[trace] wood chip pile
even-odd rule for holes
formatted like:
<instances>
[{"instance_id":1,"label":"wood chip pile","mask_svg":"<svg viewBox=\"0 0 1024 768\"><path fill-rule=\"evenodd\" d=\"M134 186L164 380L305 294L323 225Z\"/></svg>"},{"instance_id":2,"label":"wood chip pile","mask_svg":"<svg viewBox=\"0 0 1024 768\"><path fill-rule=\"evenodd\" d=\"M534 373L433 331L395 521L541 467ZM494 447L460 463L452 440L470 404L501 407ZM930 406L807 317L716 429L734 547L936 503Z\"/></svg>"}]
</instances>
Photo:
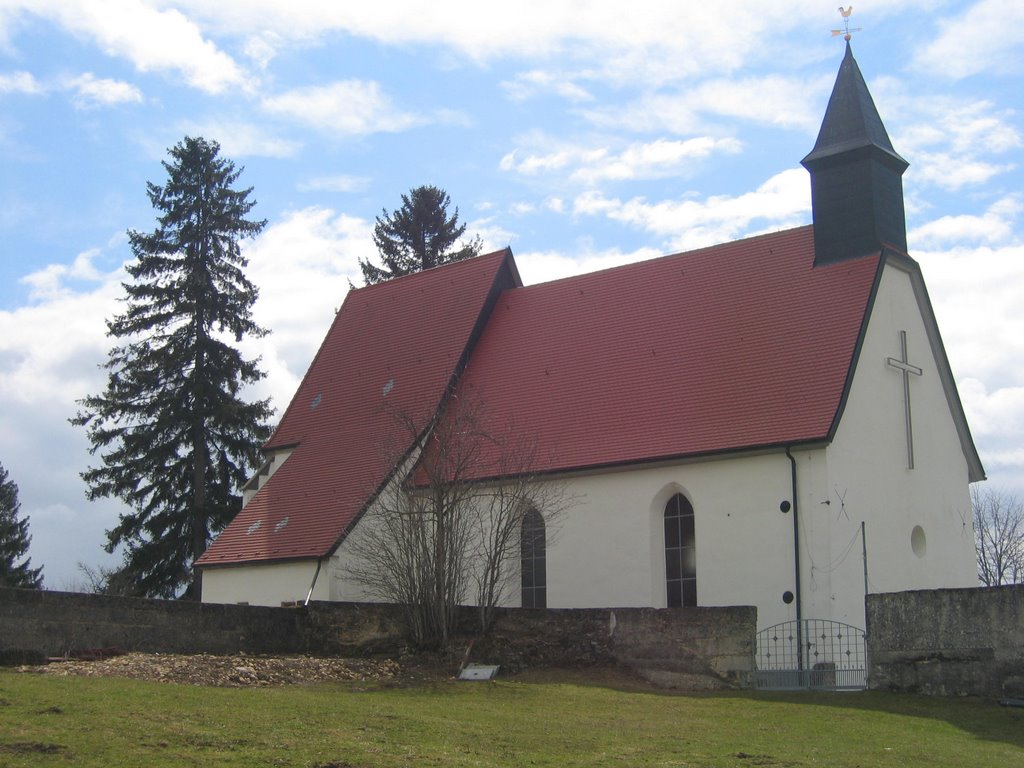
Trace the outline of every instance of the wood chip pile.
<instances>
[{"instance_id":1,"label":"wood chip pile","mask_svg":"<svg viewBox=\"0 0 1024 768\"><path fill-rule=\"evenodd\" d=\"M368 681L393 680L401 670L397 661L339 658L251 656L242 654L229 656L126 653L114 657L91 660L73 659L54 661L46 665L17 667L19 671L64 676L118 676L144 680L221 687L240 687L303 684L331 681Z\"/></svg>"}]
</instances>

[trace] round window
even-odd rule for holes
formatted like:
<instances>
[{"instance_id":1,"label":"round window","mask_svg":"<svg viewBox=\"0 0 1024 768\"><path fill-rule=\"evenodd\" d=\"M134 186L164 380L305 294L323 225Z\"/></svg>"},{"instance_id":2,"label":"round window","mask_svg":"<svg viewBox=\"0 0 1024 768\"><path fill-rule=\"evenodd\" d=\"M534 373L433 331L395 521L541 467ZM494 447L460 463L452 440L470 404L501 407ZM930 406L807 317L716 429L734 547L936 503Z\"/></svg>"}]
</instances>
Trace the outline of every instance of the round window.
<instances>
[{"instance_id":1,"label":"round window","mask_svg":"<svg viewBox=\"0 0 1024 768\"><path fill-rule=\"evenodd\" d=\"M927 542L924 529L920 526L915 526L912 531L911 536L911 544L912 550L916 556L920 558L925 556L927 549Z\"/></svg>"}]
</instances>

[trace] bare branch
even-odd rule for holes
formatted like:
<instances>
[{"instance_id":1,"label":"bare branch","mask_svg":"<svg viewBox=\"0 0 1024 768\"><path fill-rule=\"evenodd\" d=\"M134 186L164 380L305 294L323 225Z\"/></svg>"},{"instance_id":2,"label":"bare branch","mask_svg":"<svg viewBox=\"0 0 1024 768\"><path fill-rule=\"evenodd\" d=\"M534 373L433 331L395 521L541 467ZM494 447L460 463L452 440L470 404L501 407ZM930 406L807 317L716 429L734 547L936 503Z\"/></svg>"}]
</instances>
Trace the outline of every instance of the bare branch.
<instances>
[{"instance_id":1,"label":"bare branch","mask_svg":"<svg viewBox=\"0 0 1024 768\"><path fill-rule=\"evenodd\" d=\"M971 491L979 580L987 586L1021 583L1024 579L1024 504L1015 496L999 489L972 487Z\"/></svg>"}]
</instances>

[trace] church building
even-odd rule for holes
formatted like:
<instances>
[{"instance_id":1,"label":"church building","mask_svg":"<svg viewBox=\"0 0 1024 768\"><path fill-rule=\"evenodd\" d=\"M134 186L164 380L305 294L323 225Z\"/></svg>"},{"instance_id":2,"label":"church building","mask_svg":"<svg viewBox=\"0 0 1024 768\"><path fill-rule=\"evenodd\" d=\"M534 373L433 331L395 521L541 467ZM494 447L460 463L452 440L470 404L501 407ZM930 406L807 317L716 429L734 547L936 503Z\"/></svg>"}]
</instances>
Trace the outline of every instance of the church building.
<instances>
[{"instance_id":1,"label":"church building","mask_svg":"<svg viewBox=\"0 0 1024 768\"><path fill-rule=\"evenodd\" d=\"M454 398L478 401L489 433L526 437L534 448L532 474L565 488L568 506L548 531L542 507L524 530L524 558L509 604L555 608L755 605L760 627L809 616L864 627L864 593L977 585L969 485L984 478L918 263L908 255L902 184L907 162L894 150L848 44L815 146L802 162L811 177L813 224L547 283L522 286L511 250L505 250L350 291L265 451L266 464L244 489L246 505L200 559L204 601L276 605L284 601L364 599L347 571L351 537L386 487L406 479L409 463L388 459L380 447L397 438L394 412L420 414L426 422Z\"/></svg>"}]
</instances>

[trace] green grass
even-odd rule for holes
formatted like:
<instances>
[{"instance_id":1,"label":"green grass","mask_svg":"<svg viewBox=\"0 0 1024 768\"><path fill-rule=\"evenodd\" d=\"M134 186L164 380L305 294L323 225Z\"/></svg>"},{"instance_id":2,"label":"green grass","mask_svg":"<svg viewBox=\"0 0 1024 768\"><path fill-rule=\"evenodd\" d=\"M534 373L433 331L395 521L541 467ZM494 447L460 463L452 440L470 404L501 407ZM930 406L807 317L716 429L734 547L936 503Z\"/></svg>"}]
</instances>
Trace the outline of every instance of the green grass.
<instances>
[{"instance_id":1,"label":"green grass","mask_svg":"<svg viewBox=\"0 0 1024 768\"><path fill-rule=\"evenodd\" d=\"M1024 711L982 702L869 693L839 694L724 694L684 695L586 685L582 676L554 681L443 682L404 687L327 684L305 687L218 689L107 678L65 678L0 671L0 766L352 766L725 766L736 768L763 766L1024 766Z\"/></svg>"}]
</instances>

